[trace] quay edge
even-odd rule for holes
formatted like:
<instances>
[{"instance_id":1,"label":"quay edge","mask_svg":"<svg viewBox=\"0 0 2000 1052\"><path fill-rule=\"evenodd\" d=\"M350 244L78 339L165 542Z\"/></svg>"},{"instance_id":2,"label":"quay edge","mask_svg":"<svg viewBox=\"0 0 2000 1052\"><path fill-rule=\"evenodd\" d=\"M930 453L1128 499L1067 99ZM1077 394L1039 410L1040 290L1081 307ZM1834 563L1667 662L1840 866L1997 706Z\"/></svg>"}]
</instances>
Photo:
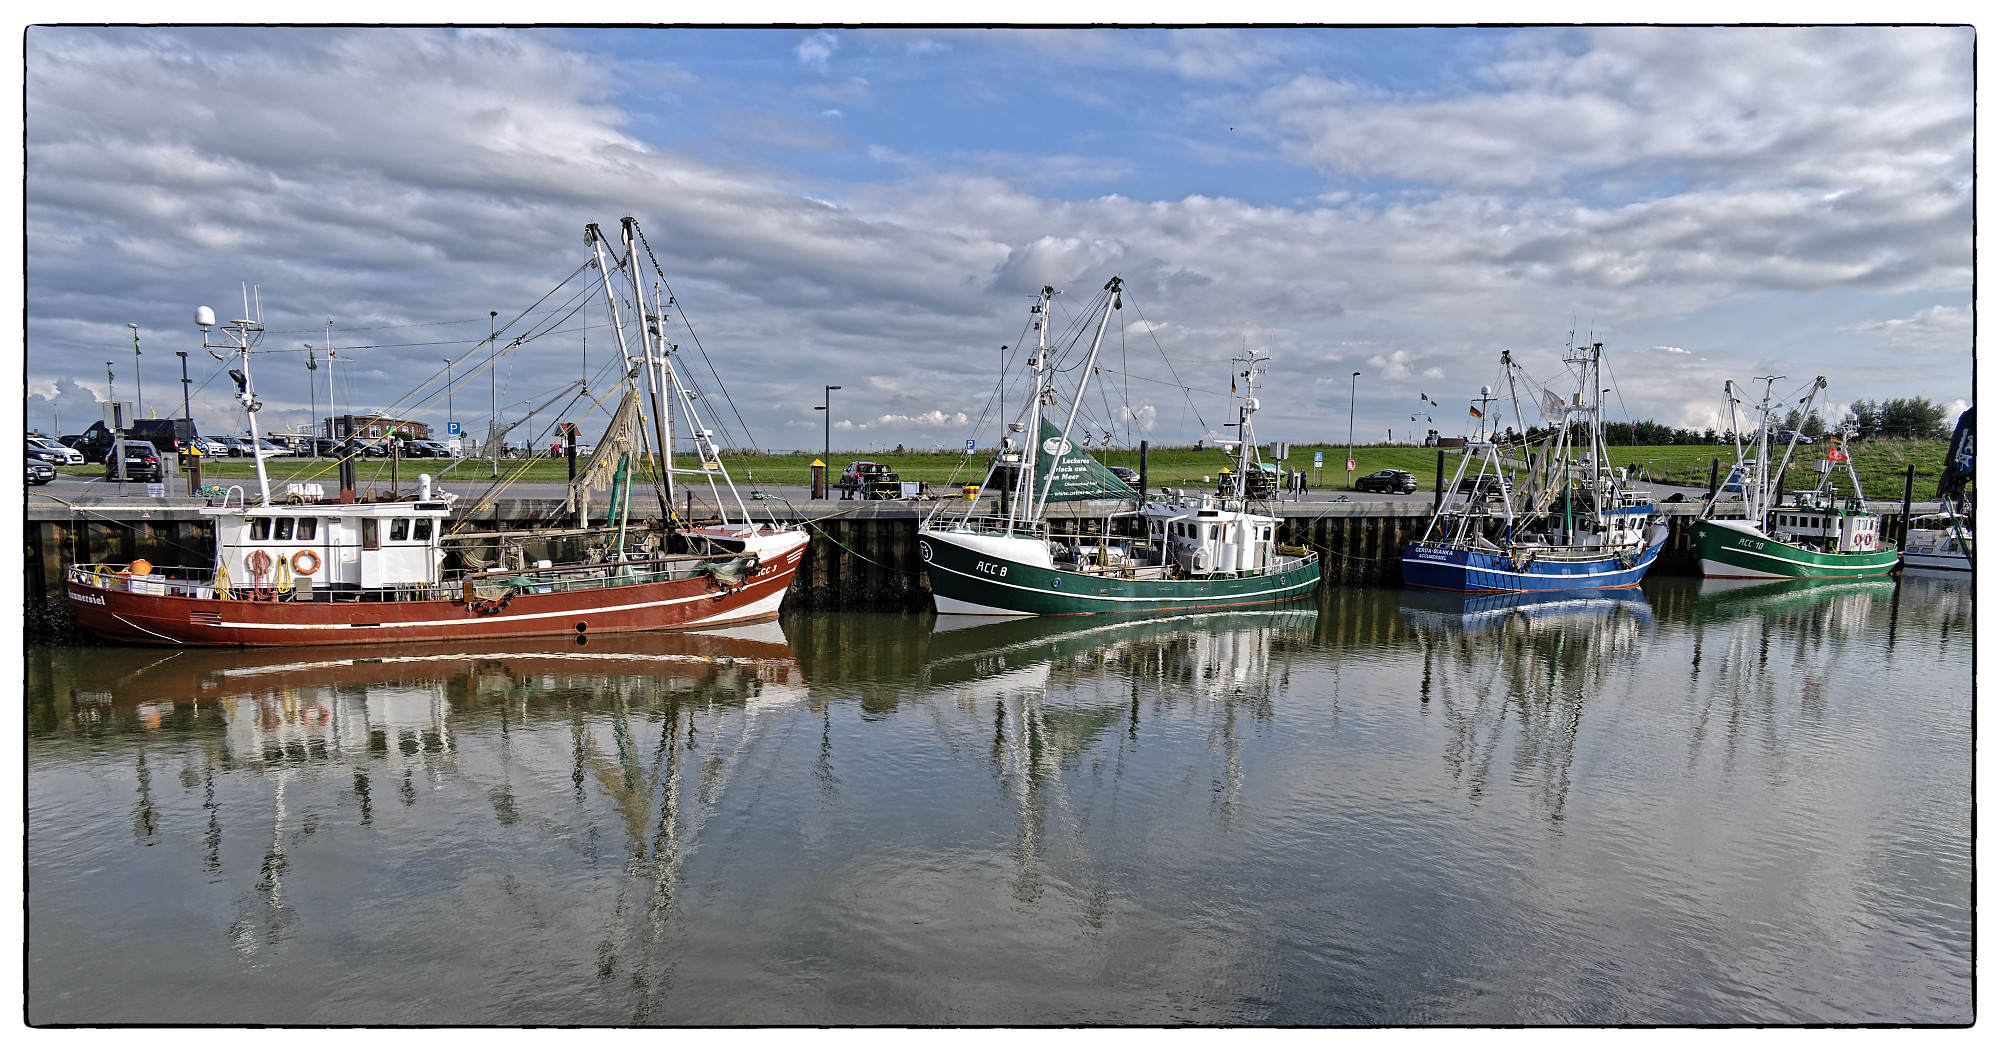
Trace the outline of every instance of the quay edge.
<instances>
[{"instance_id":1,"label":"quay edge","mask_svg":"<svg viewBox=\"0 0 2000 1052\"><path fill-rule=\"evenodd\" d=\"M64 570L71 562L124 564L141 557L160 565L206 565L214 548L209 526L187 498L99 497L59 500L30 492L25 508L24 631L26 643L69 644L90 641L69 615L61 595ZM922 610L930 608L929 580L917 547L917 530L930 502L828 500L751 504L753 519L781 523L809 522L811 539L786 600L786 610ZM1400 584L1403 545L1420 535L1432 512L1428 503L1380 501L1306 501L1275 503L1282 544L1310 547L1320 555L1321 583L1327 586L1395 586ZM559 499L514 499L489 502L453 519L475 530L518 534L506 539L535 559L548 545L537 533L564 525ZM1656 505L1668 521L1669 535L1652 575L1699 576L1699 558L1693 529L1698 503ZM1108 508L1079 504L1051 507L1051 528L1057 532L1096 533ZM1869 508L1883 517L1884 535L1902 540L1907 530L1900 502L1870 501ZM1936 503L1912 503L1910 517L1937 513ZM600 501L590 510L590 521L603 522L608 508ZM698 518L705 511L698 501L692 509Z\"/></svg>"}]
</instances>

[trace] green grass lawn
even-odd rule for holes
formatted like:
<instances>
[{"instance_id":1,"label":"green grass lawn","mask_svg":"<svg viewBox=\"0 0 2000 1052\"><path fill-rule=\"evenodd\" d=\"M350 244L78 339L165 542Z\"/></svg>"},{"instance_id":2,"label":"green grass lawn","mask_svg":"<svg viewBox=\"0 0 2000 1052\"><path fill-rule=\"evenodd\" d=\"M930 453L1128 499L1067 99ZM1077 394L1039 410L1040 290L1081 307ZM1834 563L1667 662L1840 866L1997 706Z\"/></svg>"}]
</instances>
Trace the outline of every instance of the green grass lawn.
<instances>
[{"instance_id":1,"label":"green grass lawn","mask_svg":"<svg viewBox=\"0 0 2000 1052\"><path fill-rule=\"evenodd\" d=\"M1948 443L1944 441L1885 438L1852 443L1850 452L1869 499L1900 500L1906 467L1916 465L1915 496L1921 500L1933 495ZM1613 446L1608 449L1615 466L1636 467L1642 477L1685 489L1690 495L1705 491L1712 461L1720 458L1725 473L1733 455L1728 446ZM961 452L834 453L831 471L836 475L852 460L869 459L887 463L902 479L937 484L980 482L990 451L981 451L968 460ZM1234 461L1221 449L1153 448L1148 457L1149 485L1197 489ZM1417 446L1355 446L1356 477L1384 468L1402 469L1416 476L1421 491L1433 488L1440 451ZM812 456L758 454L730 459L727 466L739 484L809 484ZM1347 490L1346 446L1294 445L1287 467L1312 471L1315 451L1324 454L1313 488L1319 492ZM284 457L265 462L274 488L292 482L338 483L338 469L335 461ZM447 473L448 461L404 460L400 468L407 488L419 473L469 480L490 480L493 471L488 461L466 461ZM499 462L501 477L533 481L564 481L568 476L564 459L545 458ZM204 481L254 477L254 466L244 458L209 458L203 462ZM1809 488L1821 449L1800 447L1788 487ZM362 459L357 476L362 488L386 488L390 473L387 459ZM1093 451L1103 463L1139 468L1137 450ZM1445 450L1446 479L1457 467L1458 453ZM100 467L65 467L68 474L102 475ZM1837 475L1839 493L1850 490L1844 470Z\"/></svg>"}]
</instances>

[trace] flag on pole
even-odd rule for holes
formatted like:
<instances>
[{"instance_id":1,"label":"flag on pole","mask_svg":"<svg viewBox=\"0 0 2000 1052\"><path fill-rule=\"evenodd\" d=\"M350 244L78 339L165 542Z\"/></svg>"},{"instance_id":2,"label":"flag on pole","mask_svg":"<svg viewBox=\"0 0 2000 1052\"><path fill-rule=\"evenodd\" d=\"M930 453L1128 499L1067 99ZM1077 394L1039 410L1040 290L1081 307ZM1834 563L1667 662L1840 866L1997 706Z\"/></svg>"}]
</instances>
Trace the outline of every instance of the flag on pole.
<instances>
[{"instance_id":1,"label":"flag on pole","mask_svg":"<svg viewBox=\"0 0 2000 1052\"><path fill-rule=\"evenodd\" d=\"M1483 414L1477 406L1469 407L1470 416L1475 419L1483 418Z\"/></svg>"},{"instance_id":2,"label":"flag on pole","mask_svg":"<svg viewBox=\"0 0 2000 1052\"><path fill-rule=\"evenodd\" d=\"M308 370L317 370L317 362L311 345L308 345Z\"/></svg>"}]
</instances>

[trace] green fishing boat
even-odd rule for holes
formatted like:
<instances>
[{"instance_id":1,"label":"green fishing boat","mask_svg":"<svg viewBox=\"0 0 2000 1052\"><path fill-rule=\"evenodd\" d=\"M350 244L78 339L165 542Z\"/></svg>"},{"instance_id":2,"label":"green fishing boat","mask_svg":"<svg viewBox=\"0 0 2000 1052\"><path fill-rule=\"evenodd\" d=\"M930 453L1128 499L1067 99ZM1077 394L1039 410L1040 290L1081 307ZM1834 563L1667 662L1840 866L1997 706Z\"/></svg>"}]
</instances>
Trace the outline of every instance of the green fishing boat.
<instances>
[{"instance_id":1,"label":"green fishing boat","mask_svg":"<svg viewBox=\"0 0 2000 1052\"><path fill-rule=\"evenodd\" d=\"M1747 442L1735 426L1737 399L1733 382L1724 382L1737 455L1726 482L1710 494L1694 533L1703 577L1786 580L1860 578L1887 575L1901 558L1894 543L1882 539L1879 516L1867 510L1858 478L1842 437L1830 436L1817 470L1820 479L1814 490L1784 493L1781 486L1802 436L1794 428L1774 472L1771 466L1774 409L1799 403L1802 417L1811 414L1812 403L1826 386L1825 377L1816 377L1804 398L1772 400L1772 386L1783 376L1757 377L1767 383L1754 434ZM1851 497L1834 494L1835 475L1843 467L1853 487Z\"/></svg>"}]
</instances>

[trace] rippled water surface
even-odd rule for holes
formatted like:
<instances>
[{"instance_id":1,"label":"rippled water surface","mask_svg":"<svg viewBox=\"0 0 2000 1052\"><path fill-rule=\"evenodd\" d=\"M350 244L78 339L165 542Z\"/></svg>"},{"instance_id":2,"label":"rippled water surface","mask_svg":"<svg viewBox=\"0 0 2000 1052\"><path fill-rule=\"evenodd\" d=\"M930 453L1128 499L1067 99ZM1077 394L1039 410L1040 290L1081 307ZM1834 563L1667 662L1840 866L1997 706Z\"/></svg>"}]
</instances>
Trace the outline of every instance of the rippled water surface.
<instances>
[{"instance_id":1,"label":"rippled water surface","mask_svg":"<svg viewBox=\"0 0 2000 1052\"><path fill-rule=\"evenodd\" d=\"M961 623L927 616L802 616L751 629L548 644L245 652L30 648L26 668L28 1018L32 1022L723 1024L918 1023L1236 1024L1970 1022L1972 593L1969 583L1912 580L1729 589L1666 578L1625 596L1527 604L1347 590L1283 611L1108 623L1072 619Z\"/></svg>"}]
</instances>

